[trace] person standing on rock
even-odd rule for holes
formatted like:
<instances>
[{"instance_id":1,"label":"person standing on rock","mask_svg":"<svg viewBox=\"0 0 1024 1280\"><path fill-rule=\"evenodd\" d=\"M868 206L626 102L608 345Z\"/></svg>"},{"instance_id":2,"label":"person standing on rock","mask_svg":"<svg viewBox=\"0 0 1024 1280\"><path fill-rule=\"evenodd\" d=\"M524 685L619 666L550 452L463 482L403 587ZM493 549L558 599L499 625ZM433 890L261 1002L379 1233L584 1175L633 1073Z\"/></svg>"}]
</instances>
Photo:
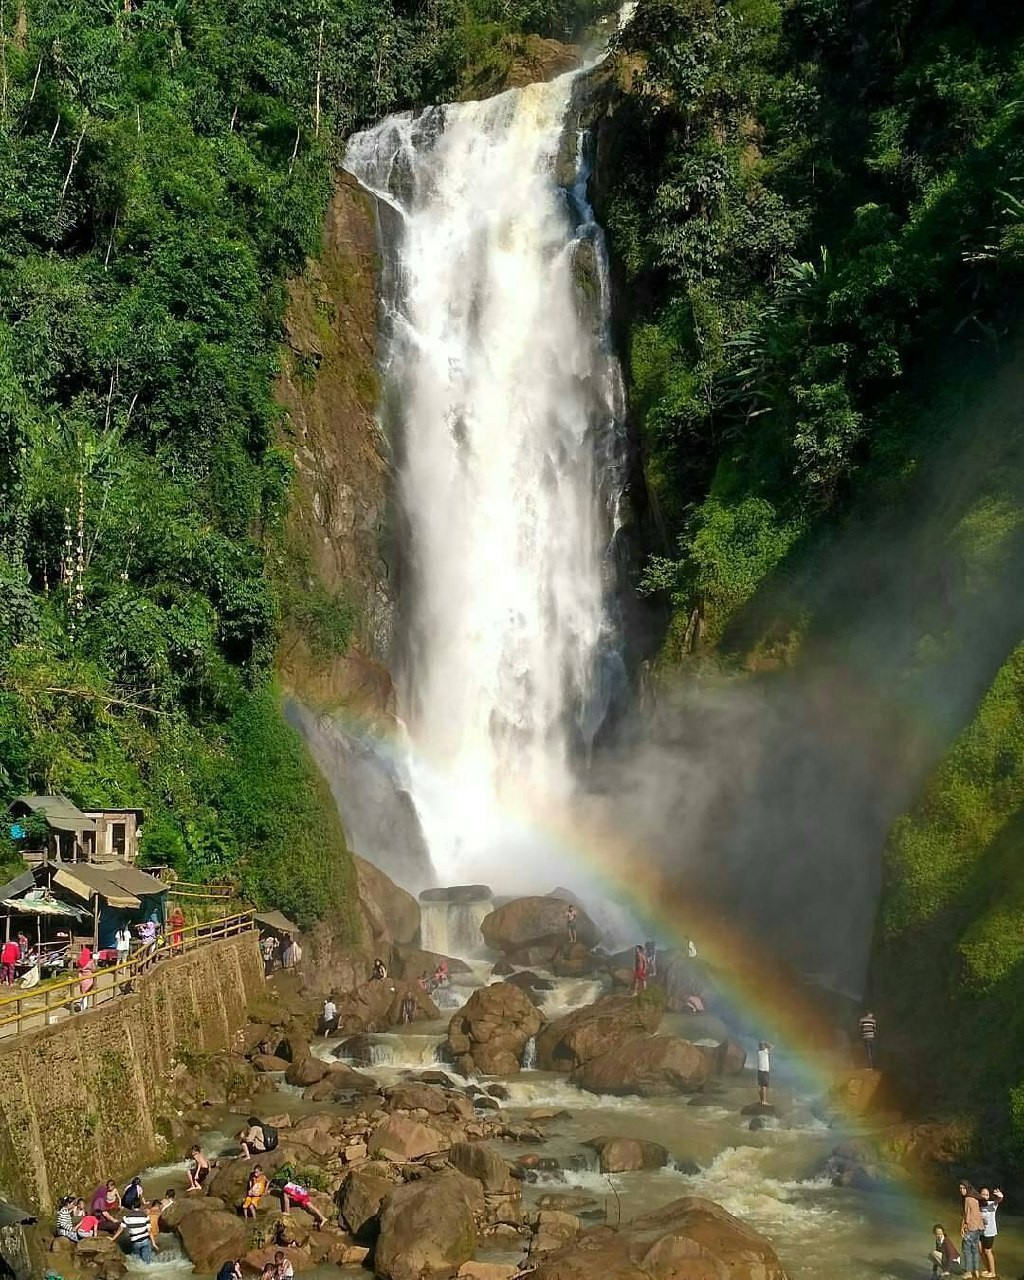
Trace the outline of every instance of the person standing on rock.
<instances>
[{"instance_id":1,"label":"person standing on rock","mask_svg":"<svg viewBox=\"0 0 1024 1280\"><path fill-rule=\"evenodd\" d=\"M647 959L643 945L637 943L634 954L634 969L633 982L631 994L635 997L646 990L647 980Z\"/></svg>"},{"instance_id":2,"label":"person standing on rock","mask_svg":"<svg viewBox=\"0 0 1024 1280\"><path fill-rule=\"evenodd\" d=\"M645 944L645 954L647 965L647 977L654 978L657 972L657 948L654 939L648 939Z\"/></svg>"},{"instance_id":3,"label":"person standing on rock","mask_svg":"<svg viewBox=\"0 0 1024 1280\"><path fill-rule=\"evenodd\" d=\"M987 1280L992 1280L996 1274L994 1254L994 1245L997 1233L996 1215L1003 1199L1003 1192L997 1187L990 1193L988 1189L983 1187L979 1193L979 1208L983 1222L982 1234L980 1240L980 1250L984 1267L981 1275Z\"/></svg>"},{"instance_id":4,"label":"person standing on rock","mask_svg":"<svg viewBox=\"0 0 1024 1280\"><path fill-rule=\"evenodd\" d=\"M198 1145L193 1145L190 1151L188 1178L188 1192L201 1191L204 1184L210 1173L210 1162Z\"/></svg>"},{"instance_id":5,"label":"person standing on rock","mask_svg":"<svg viewBox=\"0 0 1024 1280\"><path fill-rule=\"evenodd\" d=\"M576 925L577 915L577 911L574 904L570 904L566 911L566 922L569 945L575 945L577 941L577 930Z\"/></svg>"},{"instance_id":6,"label":"person standing on rock","mask_svg":"<svg viewBox=\"0 0 1024 1280\"><path fill-rule=\"evenodd\" d=\"M984 1226L984 1220L981 1213L978 1192L969 1182L960 1182L959 1187L963 1210L961 1229L962 1242L961 1257L963 1274L979 1280L981 1272L980 1242Z\"/></svg>"},{"instance_id":7,"label":"person standing on rock","mask_svg":"<svg viewBox=\"0 0 1024 1280\"><path fill-rule=\"evenodd\" d=\"M324 1003L322 1018L322 1033L324 1037L334 1033L337 1029L338 1025L338 1010L336 1004L329 996Z\"/></svg>"},{"instance_id":8,"label":"person standing on rock","mask_svg":"<svg viewBox=\"0 0 1024 1280\"><path fill-rule=\"evenodd\" d=\"M868 1068L873 1069L875 1064L874 1060L875 1042L877 1031L877 1020L873 1012L869 1010L859 1019L859 1029Z\"/></svg>"},{"instance_id":9,"label":"person standing on rock","mask_svg":"<svg viewBox=\"0 0 1024 1280\"><path fill-rule=\"evenodd\" d=\"M241 1208L242 1216L255 1218L263 1197L269 1192L269 1182L260 1165L255 1165L250 1175Z\"/></svg>"},{"instance_id":10,"label":"person standing on rock","mask_svg":"<svg viewBox=\"0 0 1024 1280\"><path fill-rule=\"evenodd\" d=\"M759 1103L762 1107L769 1106L768 1097L770 1086L771 1060L771 1053L774 1045L762 1039L759 1043L757 1058L757 1079L759 1099Z\"/></svg>"}]
</instances>

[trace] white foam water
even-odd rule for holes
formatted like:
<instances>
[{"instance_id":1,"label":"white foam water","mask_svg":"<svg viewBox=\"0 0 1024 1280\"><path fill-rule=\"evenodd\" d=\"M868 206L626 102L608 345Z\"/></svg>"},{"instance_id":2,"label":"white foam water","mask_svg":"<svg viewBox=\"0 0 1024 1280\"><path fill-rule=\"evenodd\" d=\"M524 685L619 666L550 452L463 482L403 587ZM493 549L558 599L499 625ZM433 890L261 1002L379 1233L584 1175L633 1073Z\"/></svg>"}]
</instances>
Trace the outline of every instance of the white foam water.
<instances>
[{"instance_id":1,"label":"white foam water","mask_svg":"<svg viewBox=\"0 0 1024 1280\"><path fill-rule=\"evenodd\" d=\"M395 447L408 562L403 580L405 659L397 674L400 704L410 741L410 787L440 884L480 879L505 891L529 889L557 872L558 852L535 831L546 814L563 812L574 790L574 756L584 753L604 717L619 661L615 626L606 607L611 579L607 553L622 495L623 400L620 371L608 340L607 274L600 234L585 203L570 116L575 73L478 102L452 104L394 116L350 140L344 165L385 205L386 310L385 418Z\"/></svg>"}]
</instances>

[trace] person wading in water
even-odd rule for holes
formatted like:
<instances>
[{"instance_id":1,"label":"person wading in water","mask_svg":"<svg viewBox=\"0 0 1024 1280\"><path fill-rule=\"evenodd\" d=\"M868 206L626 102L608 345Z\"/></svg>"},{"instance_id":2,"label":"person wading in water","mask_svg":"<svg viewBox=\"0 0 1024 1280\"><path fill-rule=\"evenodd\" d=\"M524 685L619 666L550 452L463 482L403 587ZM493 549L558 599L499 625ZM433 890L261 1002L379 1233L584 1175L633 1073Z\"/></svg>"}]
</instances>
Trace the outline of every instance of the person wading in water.
<instances>
[{"instance_id":1,"label":"person wading in water","mask_svg":"<svg viewBox=\"0 0 1024 1280\"><path fill-rule=\"evenodd\" d=\"M859 1019L859 1028L868 1069L873 1069L875 1064L874 1056L875 1042L877 1031L877 1020L873 1012L869 1010Z\"/></svg>"}]
</instances>

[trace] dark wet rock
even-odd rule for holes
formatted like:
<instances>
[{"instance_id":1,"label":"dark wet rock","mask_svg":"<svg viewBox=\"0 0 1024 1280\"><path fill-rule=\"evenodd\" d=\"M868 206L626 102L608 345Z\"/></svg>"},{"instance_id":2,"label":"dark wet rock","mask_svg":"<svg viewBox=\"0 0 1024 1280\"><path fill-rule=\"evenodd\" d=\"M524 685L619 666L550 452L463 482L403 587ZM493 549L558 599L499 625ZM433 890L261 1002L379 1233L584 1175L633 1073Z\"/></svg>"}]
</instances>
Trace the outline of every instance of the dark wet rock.
<instances>
[{"instance_id":1,"label":"dark wet rock","mask_svg":"<svg viewBox=\"0 0 1024 1280\"><path fill-rule=\"evenodd\" d=\"M408 1111L421 1110L431 1114L444 1114L448 1108L448 1097L441 1088L426 1084L411 1083L397 1085L385 1090L385 1111Z\"/></svg>"},{"instance_id":2,"label":"dark wet rock","mask_svg":"<svg viewBox=\"0 0 1024 1280\"><path fill-rule=\"evenodd\" d=\"M288 1084L303 1088L317 1084L327 1075L327 1065L319 1059L307 1055L304 1059L293 1060L286 1071L285 1079Z\"/></svg>"},{"instance_id":3,"label":"dark wet rock","mask_svg":"<svg viewBox=\"0 0 1024 1280\"><path fill-rule=\"evenodd\" d=\"M771 1104L761 1104L759 1101L745 1105L740 1111L740 1115L745 1117L758 1116L766 1116L777 1117L779 1113L775 1105Z\"/></svg>"},{"instance_id":4,"label":"dark wet rock","mask_svg":"<svg viewBox=\"0 0 1024 1280\"><path fill-rule=\"evenodd\" d=\"M759 1131L776 1130L780 1128L780 1121L776 1116L770 1115L755 1115L750 1118L748 1125L749 1130L754 1131Z\"/></svg>"},{"instance_id":5,"label":"dark wet rock","mask_svg":"<svg viewBox=\"0 0 1024 1280\"><path fill-rule=\"evenodd\" d=\"M511 1093L507 1086L500 1084L489 1084L484 1090L488 1095L501 1101L509 1101L511 1097Z\"/></svg>"},{"instance_id":6,"label":"dark wet rock","mask_svg":"<svg viewBox=\"0 0 1024 1280\"><path fill-rule=\"evenodd\" d=\"M418 938L420 927L420 909L417 900L393 881L379 868L357 855L353 855L357 878L359 904L368 926L368 934L375 944L381 945L388 942L411 946Z\"/></svg>"}]
</instances>

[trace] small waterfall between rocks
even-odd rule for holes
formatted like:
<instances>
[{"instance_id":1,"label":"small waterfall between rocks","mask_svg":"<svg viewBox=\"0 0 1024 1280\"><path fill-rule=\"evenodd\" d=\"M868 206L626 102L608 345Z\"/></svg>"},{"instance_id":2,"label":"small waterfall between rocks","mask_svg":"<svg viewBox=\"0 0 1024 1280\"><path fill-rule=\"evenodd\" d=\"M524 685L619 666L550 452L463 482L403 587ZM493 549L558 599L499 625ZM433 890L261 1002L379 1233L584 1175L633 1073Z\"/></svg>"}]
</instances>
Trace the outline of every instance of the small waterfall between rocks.
<instances>
[{"instance_id":1,"label":"small waterfall between rocks","mask_svg":"<svg viewBox=\"0 0 1024 1280\"><path fill-rule=\"evenodd\" d=\"M421 945L424 950L450 956L465 958L479 955L482 950L481 922L493 909L494 904L490 888L474 885L425 890L419 896L421 912Z\"/></svg>"},{"instance_id":2,"label":"small waterfall between rocks","mask_svg":"<svg viewBox=\"0 0 1024 1280\"><path fill-rule=\"evenodd\" d=\"M576 767L626 686L613 600L617 576L612 552L624 487L624 410L620 371L610 343L608 282L602 234L586 201L585 153L572 106L584 71L505 93L488 101L452 104L394 116L350 140L344 165L378 198L383 232L386 348L383 417L394 448L405 560L401 569L397 689L409 740L409 787L440 884L479 876L505 893L574 878L558 847L537 832L550 814L563 815L576 789Z\"/></svg>"}]
</instances>

